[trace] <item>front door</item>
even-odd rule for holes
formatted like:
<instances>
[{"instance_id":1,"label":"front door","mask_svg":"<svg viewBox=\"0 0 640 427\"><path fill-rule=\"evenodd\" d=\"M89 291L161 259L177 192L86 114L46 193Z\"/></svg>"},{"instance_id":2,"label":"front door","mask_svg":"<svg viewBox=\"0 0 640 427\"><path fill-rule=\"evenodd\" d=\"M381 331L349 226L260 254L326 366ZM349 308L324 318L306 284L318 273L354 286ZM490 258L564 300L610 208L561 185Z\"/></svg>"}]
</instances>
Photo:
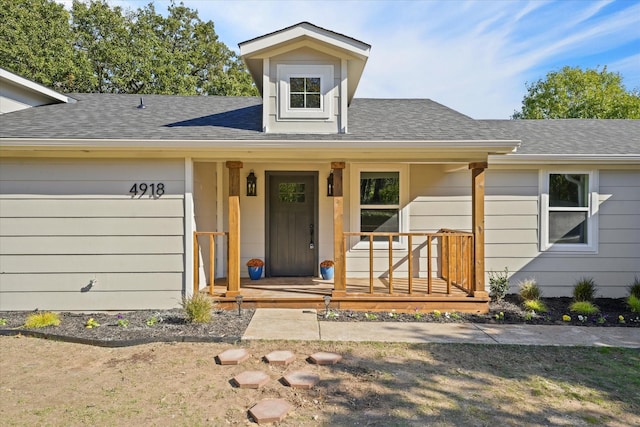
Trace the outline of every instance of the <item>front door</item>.
<instances>
[{"instance_id":1,"label":"front door","mask_svg":"<svg viewBox=\"0 0 640 427\"><path fill-rule=\"evenodd\" d=\"M267 252L266 275L271 277L276 276L315 276L317 272L317 172L266 172L268 193L267 198L267 213L266 240Z\"/></svg>"}]
</instances>

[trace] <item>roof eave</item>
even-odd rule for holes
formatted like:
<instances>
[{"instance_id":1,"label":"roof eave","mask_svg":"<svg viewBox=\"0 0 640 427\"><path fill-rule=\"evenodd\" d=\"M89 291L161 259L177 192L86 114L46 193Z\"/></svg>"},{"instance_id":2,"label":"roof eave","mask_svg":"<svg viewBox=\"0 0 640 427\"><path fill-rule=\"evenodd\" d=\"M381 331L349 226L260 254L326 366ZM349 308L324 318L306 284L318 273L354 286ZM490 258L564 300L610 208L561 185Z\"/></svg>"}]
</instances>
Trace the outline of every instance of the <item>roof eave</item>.
<instances>
[{"instance_id":1,"label":"roof eave","mask_svg":"<svg viewBox=\"0 0 640 427\"><path fill-rule=\"evenodd\" d=\"M635 154L631 153L627 154L517 154L512 154L497 156L489 155L489 164L505 165L514 164L512 165L535 164L640 164L640 154Z\"/></svg>"}]
</instances>

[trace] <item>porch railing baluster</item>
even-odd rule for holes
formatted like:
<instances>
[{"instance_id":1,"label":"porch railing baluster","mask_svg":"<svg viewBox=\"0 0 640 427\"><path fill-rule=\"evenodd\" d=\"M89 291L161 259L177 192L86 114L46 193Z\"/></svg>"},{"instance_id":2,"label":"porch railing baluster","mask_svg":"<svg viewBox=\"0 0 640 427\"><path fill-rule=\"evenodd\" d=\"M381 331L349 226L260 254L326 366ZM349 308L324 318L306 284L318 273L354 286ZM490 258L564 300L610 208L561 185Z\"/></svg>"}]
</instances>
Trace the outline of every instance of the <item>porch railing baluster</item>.
<instances>
[{"instance_id":1,"label":"porch railing baluster","mask_svg":"<svg viewBox=\"0 0 640 427\"><path fill-rule=\"evenodd\" d=\"M412 243L412 236L411 233L408 237L408 292L410 296L413 292L412 281L413 268Z\"/></svg>"},{"instance_id":2,"label":"porch railing baluster","mask_svg":"<svg viewBox=\"0 0 640 427\"><path fill-rule=\"evenodd\" d=\"M388 237L389 251L389 276L388 274L389 282L389 294L393 294L393 241L393 237L390 233Z\"/></svg>"},{"instance_id":3,"label":"porch railing baluster","mask_svg":"<svg viewBox=\"0 0 640 427\"><path fill-rule=\"evenodd\" d=\"M369 293L372 294L374 293L373 272L373 236L371 233L369 236Z\"/></svg>"},{"instance_id":4,"label":"porch railing baluster","mask_svg":"<svg viewBox=\"0 0 640 427\"><path fill-rule=\"evenodd\" d=\"M215 248L215 237L220 236L227 236L227 232L210 232L196 231L193 238L194 246L194 258L193 263L194 273L193 290L194 294L199 292L200 276L199 272L200 264L200 251L202 244L199 239L199 236L208 236L209 252L209 257L208 261L209 265L209 294L213 296L214 294L215 279L216 275L215 258L216 251Z\"/></svg>"}]
</instances>

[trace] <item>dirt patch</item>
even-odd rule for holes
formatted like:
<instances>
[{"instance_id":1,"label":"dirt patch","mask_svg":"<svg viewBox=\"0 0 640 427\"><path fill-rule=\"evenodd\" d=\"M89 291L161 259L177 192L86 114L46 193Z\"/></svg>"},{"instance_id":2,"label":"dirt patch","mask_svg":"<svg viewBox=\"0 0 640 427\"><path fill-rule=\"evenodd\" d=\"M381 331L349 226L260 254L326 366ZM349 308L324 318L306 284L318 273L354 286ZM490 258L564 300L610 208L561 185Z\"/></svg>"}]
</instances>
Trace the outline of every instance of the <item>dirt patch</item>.
<instances>
[{"instance_id":1,"label":"dirt patch","mask_svg":"<svg viewBox=\"0 0 640 427\"><path fill-rule=\"evenodd\" d=\"M592 425L617 426L640 425L640 380L637 374L640 356L637 350L609 348L533 347L437 344L343 343L256 341L235 345L227 343L157 343L121 348L106 348L23 337L0 337L0 418L5 426L40 425L63 426L98 425L148 425L163 426L186 425L253 425L247 410L264 398L283 398L294 407L281 426L383 426ZM320 383L311 390L293 389L282 384L281 376L297 370L308 370L320 376ZM261 370L272 378L263 388L256 390L235 388L231 378L246 370ZM247 348L252 357L238 366L216 364L215 356L225 350L240 346ZM332 351L343 355L343 361L331 367L309 364L306 357L318 351ZM263 356L275 350L291 350L297 357L289 366L272 366L264 362Z\"/></svg>"}]
</instances>

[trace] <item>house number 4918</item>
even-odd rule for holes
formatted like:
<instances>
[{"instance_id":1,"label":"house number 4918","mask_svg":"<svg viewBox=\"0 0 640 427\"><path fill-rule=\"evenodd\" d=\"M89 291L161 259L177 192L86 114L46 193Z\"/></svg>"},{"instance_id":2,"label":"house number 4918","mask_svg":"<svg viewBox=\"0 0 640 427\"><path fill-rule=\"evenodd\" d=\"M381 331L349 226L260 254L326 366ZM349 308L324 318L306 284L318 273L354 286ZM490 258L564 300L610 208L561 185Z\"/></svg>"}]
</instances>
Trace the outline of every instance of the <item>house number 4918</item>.
<instances>
[{"instance_id":1,"label":"house number 4918","mask_svg":"<svg viewBox=\"0 0 640 427\"><path fill-rule=\"evenodd\" d=\"M149 183L151 184L143 183L134 183L129 192L133 195L131 196L140 198L146 195L150 197L158 197L162 196L165 192L165 187L164 183L160 182L161 183Z\"/></svg>"}]
</instances>

